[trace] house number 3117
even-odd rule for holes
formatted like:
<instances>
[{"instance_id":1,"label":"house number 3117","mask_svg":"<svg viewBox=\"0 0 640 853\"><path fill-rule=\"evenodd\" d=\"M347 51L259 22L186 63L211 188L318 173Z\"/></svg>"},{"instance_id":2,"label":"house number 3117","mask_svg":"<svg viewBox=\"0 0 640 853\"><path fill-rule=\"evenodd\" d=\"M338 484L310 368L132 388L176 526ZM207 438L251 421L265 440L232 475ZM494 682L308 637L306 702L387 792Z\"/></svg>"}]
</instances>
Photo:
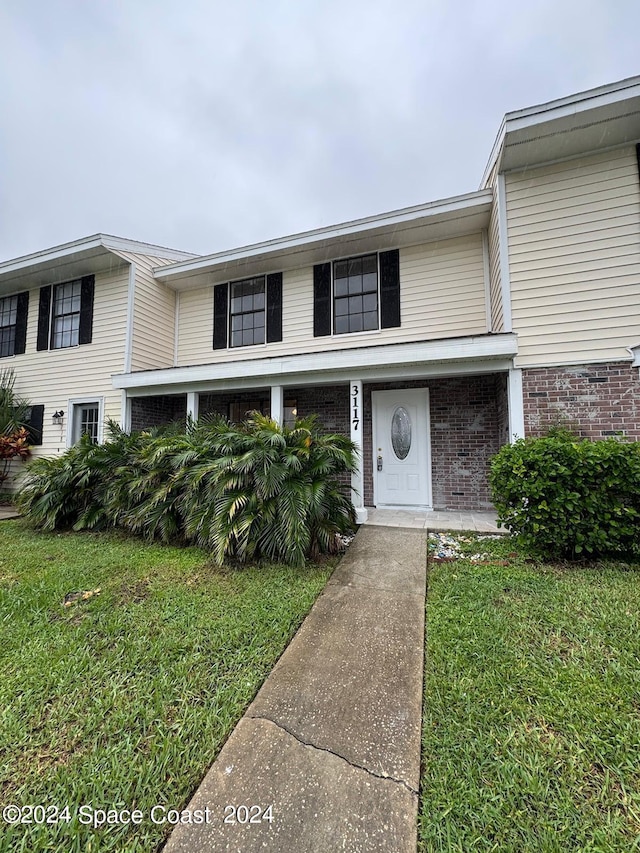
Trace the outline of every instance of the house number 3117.
<instances>
[{"instance_id":1,"label":"house number 3117","mask_svg":"<svg viewBox=\"0 0 640 853\"><path fill-rule=\"evenodd\" d=\"M352 410L353 414L352 421L353 430L358 432L360 420L360 394L358 385L352 385Z\"/></svg>"}]
</instances>

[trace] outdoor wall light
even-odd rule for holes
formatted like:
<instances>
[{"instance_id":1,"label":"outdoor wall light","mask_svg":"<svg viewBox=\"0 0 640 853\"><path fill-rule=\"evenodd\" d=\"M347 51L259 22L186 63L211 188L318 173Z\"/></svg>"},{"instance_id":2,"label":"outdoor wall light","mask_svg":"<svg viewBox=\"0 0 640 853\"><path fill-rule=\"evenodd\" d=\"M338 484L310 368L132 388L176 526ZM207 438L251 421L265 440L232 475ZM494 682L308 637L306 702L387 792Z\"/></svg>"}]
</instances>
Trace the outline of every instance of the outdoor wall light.
<instances>
[{"instance_id":1,"label":"outdoor wall light","mask_svg":"<svg viewBox=\"0 0 640 853\"><path fill-rule=\"evenodd\" d=\"M64 410L60 410L53 413L52 420L53 424L57 424L59 425L63 423L64 417Z\"/></svg>"}]
</instances>

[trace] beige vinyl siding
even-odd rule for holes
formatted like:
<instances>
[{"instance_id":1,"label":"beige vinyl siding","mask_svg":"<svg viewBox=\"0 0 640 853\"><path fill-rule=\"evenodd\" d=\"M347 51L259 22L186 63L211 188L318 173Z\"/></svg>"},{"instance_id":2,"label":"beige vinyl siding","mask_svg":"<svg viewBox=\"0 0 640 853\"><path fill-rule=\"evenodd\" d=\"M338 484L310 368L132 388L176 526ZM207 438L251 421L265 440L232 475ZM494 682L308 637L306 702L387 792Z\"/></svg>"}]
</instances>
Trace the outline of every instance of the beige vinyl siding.
<instances>
[{"instance_id":1,"label":"beige vinyl siding","mask_svg":"<svg viewBox=\"0 0 640 853\"><path fill-rule=\"evenodd\" d=\"M277 356L326 351L409 341L431 340L486 333L486 324L482 235L478 234L400 249L401 305L402 326L395 329L313 338L313 271L311 267L293 271L285 271L283 277L283 340L279 343L213 351L212 347L213 325L213 291L212 287L182 292L180 296L178 366Z\"/></svg>"},{"instance_id":2,"label":"beige vinyl siding","mask_svg":"<svg viewBox=\"0 0 640 853\"><path fill-rule=\"evenodd\" d=\"M176 294L171 288L154 279L152 269L175 261L120 251L120 256L135 264L136 272L131 359L131 370L139 370L172 367L174 362L175 336L175 316Z\"/></svg>"},{"instance_id":3,"label":"beige vinyl siding","mask_svg":"<svg viewBox=\"0 0 640 853\"><path fill-rule=\"evenodd\" d=\"M489 255L490 293L491 319L491 330L495 332L504 331L504 325L501 284L499 218L498 206L494 195L494 203L492 209L488 233Z\"/></svg>"},{"instance_id":4,"label":"beige vinyl siding","mask_svg":"<svg viewBox=\"0 0 640 853\"><path fill-rule=\"evenodd\" d=\"M510 270L514 329L518 333L519 347L518 366L551 365L629 359L626 347L640 341L640 185L635 149L631 146L587 157L506 175Z\"/></svg>"},{"instance_id":5,"label":"beige vinyl siding","mask_svg":"<svg viewBox=\"0 0 640 853\"><path fill-rule=\"evenodd\" d=\"M30 290L26 350L24 354L0 360L0 367L13 367L16 378L16 391L35 405L44 404L43 445L34 448L34 457L56 455L66 449L66 432L69 413L69 399L79 397L104 398L104 416L119 421L121 416L121 391L112 389L112 374L122 372L125 339L128 281L128 269L122 269L119 273L99 274L95 276L95 286L92 343L83 345L40 352L36 352L39 299L39 288ZM65 414L63 427L52 424L52 416L55 410L63 410Z\"/></svg>"}]
</instances>

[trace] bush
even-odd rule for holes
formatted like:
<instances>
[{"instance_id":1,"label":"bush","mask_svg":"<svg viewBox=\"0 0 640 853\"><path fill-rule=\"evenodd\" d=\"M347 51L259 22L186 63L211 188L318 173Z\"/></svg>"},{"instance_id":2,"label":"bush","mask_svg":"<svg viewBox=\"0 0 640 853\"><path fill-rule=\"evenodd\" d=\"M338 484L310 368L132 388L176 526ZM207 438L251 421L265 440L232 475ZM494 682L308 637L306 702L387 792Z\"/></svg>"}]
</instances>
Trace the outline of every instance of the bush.
<instances>
[{"instance_id":1,"label":"bush","mask_svg":"<svg viewBox=\"0 0 640 853\"><path fill-rule=\"evenodd\" d=\"M491 463L490 484L499 522L517 535L525 546L548 557L590 557L619 554L640 555L640 444L610 439L595 441L577 439L567 431L557 430L542 438L520 439L513 444L503 446Z\"/></svg>"},{"instance_id":2,"label":"bush","mask_svg":"<svg viewBox=\"0 0 640 853\"><path fill-rule=\"evenodd\" d=\"M355 447L345 436L323 433L314 419L299 420L293 429L281 428L272 420L256 413L239 426L219 418L190 425L186 432L124 434L114 423L109 426L110 439L101 447L84 440L56 459L37 460L29 467L27 479L17 498L19 506L31 524L46 530L68 527L80 529L102 526L120 527L149 539L186 541L210 549L218 563L229 557L244 561L261 557L299 565L308 557L335 552L339 546L338 535L353 530L356 515L343 480L355 467Z\"/></svg>"},{"instance_id":3,"label":"bush","mask_svg":"<svg viewBox=\"0 0 640 853\"><path fill-rule=\"evenodd\" d=\"M0 485L8 481L12 461L24 461L30 456L31 450L26 422L30 406L28 401L18 396L15 390L15 374L12 368L3 368L0 372Z\"/></svg>"}]
</instances>

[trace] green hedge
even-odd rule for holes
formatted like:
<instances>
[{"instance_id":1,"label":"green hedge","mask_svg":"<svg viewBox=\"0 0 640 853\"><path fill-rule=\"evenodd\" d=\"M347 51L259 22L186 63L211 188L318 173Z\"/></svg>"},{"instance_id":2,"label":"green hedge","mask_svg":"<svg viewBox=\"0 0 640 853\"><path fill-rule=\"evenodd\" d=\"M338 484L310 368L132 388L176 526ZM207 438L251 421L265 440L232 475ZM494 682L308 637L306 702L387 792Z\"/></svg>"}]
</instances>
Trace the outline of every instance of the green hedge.
<instances>
[{"instance_id":1,"label":"green hedge","mask_svg":"<svg viewBox=\"0 0 640 853\"><path fill-rule=\"evenodd\" d=\"M613 438L599 441L580 439L563 430L556 430L545 437L523 439L502 447L491 463L490 484L499 523L518 535L525 546L548 557L576 558L609 555L640 555L640 443L628 443Z\"/></svg>"},{"instance_id":2,"label":"green hedge","mask_svg":"<svg viewBox=\"0 0 640 853\"><path fill-rule=\"evenodd\" d=\"M281 428L273 420L256 413L238 426L219 418L192 424L188 430L126 434L113 423L109 425L110 440L97 446L84 439L60 457L33 461L18 497L18 505L28 520L40 529L118 527L153 540L189 542L210 550L219 563L229 558L245 561L262 557L299 566L307 558L338 550L339 535L353 530L356 515L345 483L355 466L355 446L346 436L325 433L314 419L299 420L293 429Z\"/></svg>"}]
</instances>

